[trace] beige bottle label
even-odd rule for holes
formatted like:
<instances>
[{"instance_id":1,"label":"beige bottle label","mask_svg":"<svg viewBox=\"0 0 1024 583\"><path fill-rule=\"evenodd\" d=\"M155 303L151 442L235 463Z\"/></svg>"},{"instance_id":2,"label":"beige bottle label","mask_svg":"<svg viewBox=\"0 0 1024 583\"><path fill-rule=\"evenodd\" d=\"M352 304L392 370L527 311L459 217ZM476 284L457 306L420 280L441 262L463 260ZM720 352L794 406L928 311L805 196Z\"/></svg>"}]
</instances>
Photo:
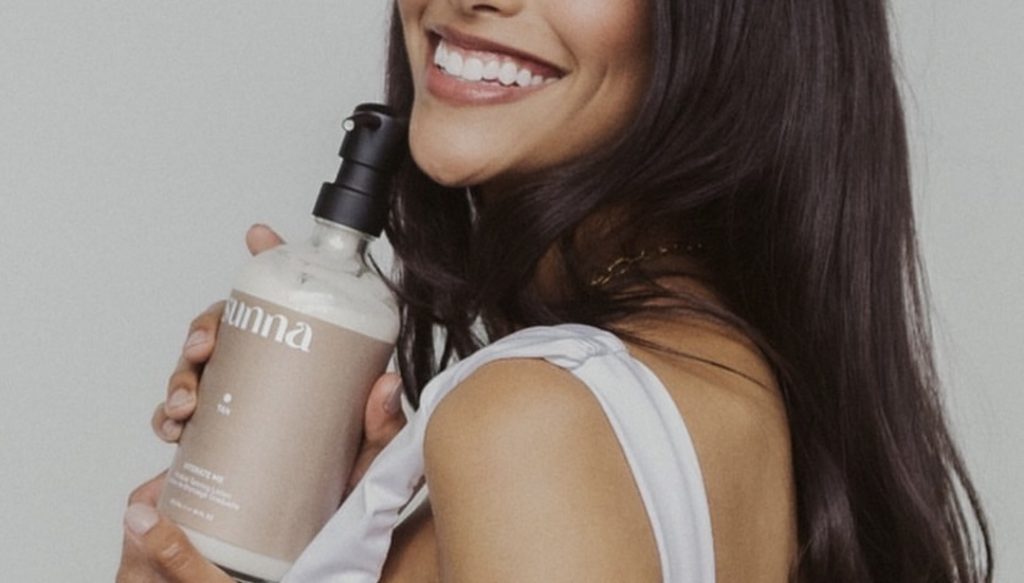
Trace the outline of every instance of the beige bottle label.
<instances>
[{"instance_id":1,"label":"beige bottle label","mask_svg":"<svg viewBox=\"0 0 1024 583\"><path fill-rule=\"evenodd\" d=\"M386 343L234 290L227 303L214 352L203 373L196 413L186 426L160 501L161 509L176 522L219 540L265 556L292 563L336 510L359 445L366 401L370 386L385 369L393 347Z\"/></svg>"}]
</instances>

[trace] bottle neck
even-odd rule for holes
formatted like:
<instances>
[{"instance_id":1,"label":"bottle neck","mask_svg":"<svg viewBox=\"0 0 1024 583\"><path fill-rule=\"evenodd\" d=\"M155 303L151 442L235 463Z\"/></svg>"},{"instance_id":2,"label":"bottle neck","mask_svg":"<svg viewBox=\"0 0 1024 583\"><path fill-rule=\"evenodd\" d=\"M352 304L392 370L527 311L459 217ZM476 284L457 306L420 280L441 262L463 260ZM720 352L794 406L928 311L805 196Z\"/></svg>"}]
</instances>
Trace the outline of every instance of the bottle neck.
<instances>
[{"instance_id":1,"label":"bottle neck","mask_svg":"<svg viewBox=\"0 0 1024 583\"><path fill-rule=\"evenodd\" d=\"M372 239L370 235L319 217L314 217L315 225L307 244L321 254L342 258L347 257L364 257L369 243Z\"/></svg>"}]
</instances>

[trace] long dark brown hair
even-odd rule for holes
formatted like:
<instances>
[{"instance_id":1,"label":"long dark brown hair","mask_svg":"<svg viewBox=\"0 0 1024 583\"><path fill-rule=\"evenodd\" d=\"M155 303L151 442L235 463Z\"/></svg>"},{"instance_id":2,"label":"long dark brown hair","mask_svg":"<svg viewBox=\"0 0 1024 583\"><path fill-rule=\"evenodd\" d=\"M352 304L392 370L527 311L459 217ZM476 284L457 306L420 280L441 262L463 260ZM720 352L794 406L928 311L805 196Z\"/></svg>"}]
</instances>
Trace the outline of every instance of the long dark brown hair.
<instances>
[{"instance_id":1,"label":"long dark brown hair","mask_svg":"<svg viewBox=\"0 0 1024 583\"><path fill-rule=\"evenodd\" d=\"M615 331L626 316L650 309L650 297L671 294L642 269L625 273L607 290L585 285L589 275L575 238L581 224L596 213L615 208L625 219L617 230L622 248L651 228L704 242L703 276L727 308L716 310L685 297L671 309L703 314L738 328L759 346L774 368L787 408L797 495L799 555L792 579L801 582L990 582L992 555L987 526L974 488L943 416L912 210L907 143L884 0L651 0L653 65L649 88L629 127L604 148L535 177L511 195L485 205L466 189L443 188L409 162L397 185L388 235L398 258L397 286L404 305L398 357L408 396L416 407L420 391L442 366L517 328L577 321ZM391 106L408 114L414 95L397 8L392 17L386 92ZM530 285L540 258L557 248L567 284L566 301L543 301Z\"/></svg>"}]
</instances>

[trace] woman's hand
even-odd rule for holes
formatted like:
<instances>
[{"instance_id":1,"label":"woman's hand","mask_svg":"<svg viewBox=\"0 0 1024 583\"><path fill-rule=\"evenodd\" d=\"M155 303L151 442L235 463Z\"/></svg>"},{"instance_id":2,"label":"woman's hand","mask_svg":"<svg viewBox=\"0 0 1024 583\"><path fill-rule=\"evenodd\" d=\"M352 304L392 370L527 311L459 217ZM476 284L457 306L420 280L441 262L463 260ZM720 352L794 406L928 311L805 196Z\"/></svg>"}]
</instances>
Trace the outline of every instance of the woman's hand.
<instances>
[{"instance_id":1,"label":"woman's hand","mask_svg":"<svg viewBox=\"0 0 1024 583\"><path fill-rule=\"evenodd\" d=\"M192 545L182 530L167 518L160 515L155 508L166 476L166 471L136 489L129 498L129 504L124 517L124 534L121 563L117 574L116 583L234 583L233 579L202 556Z\"/></svg>"},{"instance_id":2,"label":"woman's hand","mask_svg":"<svg viewBox=\"0 0 1024 583\"><path fill-rule=\"evenodd\" d=\"M168 442L177 442L180 437L184 424L194 412L196 405L196 395L200 377L203 367L212 354L220 320L225 303L221 301L213 304L192 321L180 357L168 383L166 400L157 406L152 418L152 426L158 437ZM255 255L281 244L283 240L269 227L262 225L253 225L246 234L246 244L250 252Z\"/></svg>"},{"instance_id":3,"label":"woman's hand","mask_svg":"<svg viewBox=\"0 0 1024 583\"><path fill-rule=\"evenodd\" d=\"M185 423L195 411L197 390L203 367L212 354L224 304L223 300L214 304L192 321L187 338L177 365L169 380L166 400L157 406L152 418L152 427L159 437L168 442L177 442ZM401 408L401 383L398 374L385 373L374 384L369 395L364 416L364 434L345 491L346 496L361 478L375 457L407 423ZM262 225L255 225L246 233L246 244L254 256L280 244L284 241L270 228Z\"/></svg>"},{"instance_id":4,"label":"woman's hand","mask_svg":"<svg viewBox=\"0 0 1024 583\"><path fill-rule=\"evenodd\" d=\"M125 532L122 560L117 583L158 581L198 583L232 582L230 578L199 554L176 525L156 512L155 507L164 482L164 473L137 488L131 495L125 517ZM166 400L158 406L152 417L152 428L160 438L168 442L178 442L184 425L195 411L198 386L203 367L212 354L224 302L218 302L199 315L190 325L188 336L177 365L169 380ZM377 455L407 423L401 408L401 378L393 373L386 373L377 380L371 390L365 410L363 437L342 498L350 493ZM267 226L257 225L249 229L246 238L247 247L254 255L280 244L283 240Z\"/></svg>"}]
</instances>

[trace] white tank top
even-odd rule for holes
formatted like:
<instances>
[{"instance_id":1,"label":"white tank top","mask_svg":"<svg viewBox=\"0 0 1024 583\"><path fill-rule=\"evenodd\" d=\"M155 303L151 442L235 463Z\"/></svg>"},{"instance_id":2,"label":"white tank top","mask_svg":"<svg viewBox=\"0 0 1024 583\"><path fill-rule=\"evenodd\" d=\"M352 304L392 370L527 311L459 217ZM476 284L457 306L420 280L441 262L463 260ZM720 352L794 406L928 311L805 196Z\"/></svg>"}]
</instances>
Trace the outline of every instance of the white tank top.
<instances>
[{"instance_id":1,"label":"white tank top","mask_svg":"<svg viewBox=\"0 0 1024 583\"><path fill-rule=\"evenodd\" d=\"M571 324L526 329L501 339L448 368L427 385L421 395L421 405L390 444L380 452L354 490L285 576L283 583L378 583L402 509L411 500L424 473L423 442L427 421L443 397L479 367L494 360L512 358L542 358L574 374L592 391L608 418L621 445L637 485L654 534L664 583L713 583L715 571L710 516L697 456L685 424L665 386L646 366L630 356L622 342L611 333L589 326Z\"/></svg>"}]
</instances>

